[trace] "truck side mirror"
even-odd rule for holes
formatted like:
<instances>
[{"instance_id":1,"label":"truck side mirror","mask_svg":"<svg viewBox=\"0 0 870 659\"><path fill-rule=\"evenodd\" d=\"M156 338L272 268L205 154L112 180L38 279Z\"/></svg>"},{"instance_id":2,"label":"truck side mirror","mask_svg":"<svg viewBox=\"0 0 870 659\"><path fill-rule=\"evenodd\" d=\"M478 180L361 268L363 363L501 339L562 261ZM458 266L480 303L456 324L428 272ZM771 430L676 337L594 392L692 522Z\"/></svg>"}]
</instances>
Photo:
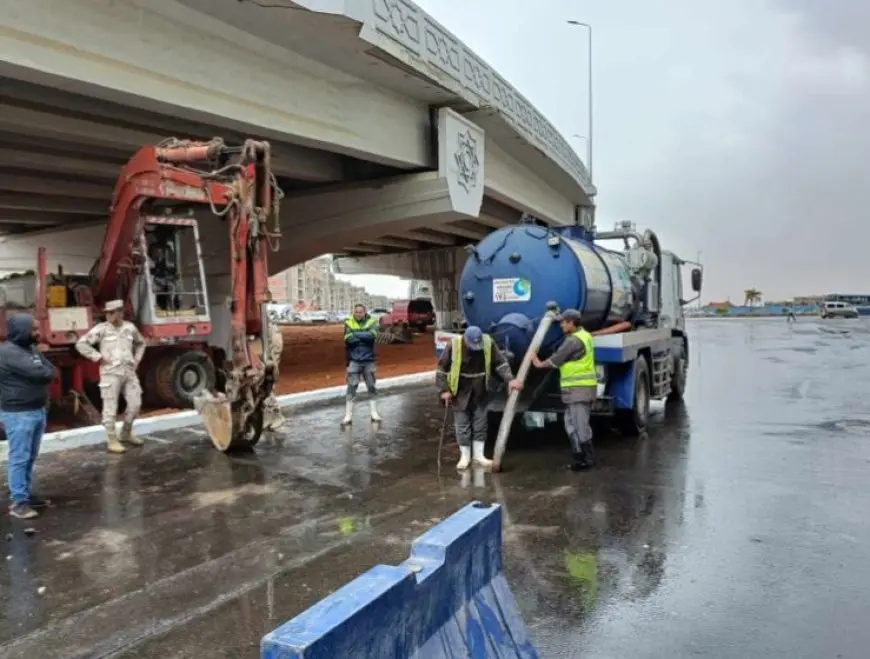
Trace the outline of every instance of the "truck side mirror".
<instances>
[{"instance_id":1,"label":"truck side mirror","mask_svg":"<svg viewBox=\"0 0 870 659\"><path fill-rule=\"evenodd\" d=\"M702 270L699 268L693 268L691 272L691 285L694 292L699 293L701 292L702 284Z\"/></svg>"}]
</instances>

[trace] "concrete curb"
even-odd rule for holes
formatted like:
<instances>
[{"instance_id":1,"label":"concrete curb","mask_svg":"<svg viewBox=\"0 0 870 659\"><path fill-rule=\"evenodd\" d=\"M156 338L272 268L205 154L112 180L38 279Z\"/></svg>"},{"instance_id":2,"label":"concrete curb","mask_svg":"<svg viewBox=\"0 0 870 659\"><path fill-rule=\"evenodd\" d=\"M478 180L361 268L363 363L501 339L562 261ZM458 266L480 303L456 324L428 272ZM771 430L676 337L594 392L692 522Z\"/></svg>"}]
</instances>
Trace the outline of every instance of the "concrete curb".
<instances>
[{"instance_id":1,"label":"concrete curb","mask_svg":"<svg viewBox=\"0 0 870 659\"><path fill-rule=\"evenodd\" d=\"M45 453L95 444L105 442L105 432L102 426L98 425L54 432L44 434L41 453ZM200 420L199 416L193 409L159 416L138 419L134 424L134 432L143 436L199 424ZM344 398L345 384L310 391L278 396L279 405L283 408L294 408L340 401ZM396 391L434 381L434 370L383 379L378 382L378 389L382 392ZM7 442L1 442L0 447L0 463L7 460Z\"/></svg>"}]
</instances>

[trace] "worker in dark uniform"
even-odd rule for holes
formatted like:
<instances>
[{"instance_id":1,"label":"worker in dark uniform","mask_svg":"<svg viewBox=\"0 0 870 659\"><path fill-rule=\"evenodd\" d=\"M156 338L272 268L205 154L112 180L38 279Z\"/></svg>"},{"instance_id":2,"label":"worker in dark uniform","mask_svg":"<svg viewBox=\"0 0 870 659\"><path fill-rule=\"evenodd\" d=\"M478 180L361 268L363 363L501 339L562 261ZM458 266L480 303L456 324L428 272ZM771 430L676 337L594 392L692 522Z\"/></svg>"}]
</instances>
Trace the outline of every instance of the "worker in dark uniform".
<instances>
[{"instance_id":1,"label":"worker in dark uniform","mask_svg":"<svg viewBox=\"0 0 870 659\"><path fill-rule=\"evenodd\" d=\"M479 327L469 326L463 335L454 336L450 344L445 347L438 361L436 373L436 385L445 404L453 403L455 430L461 453L456 469L463 470L467 469L472 459L480 467L491 467L491 460L487 459L484 452L487 435L487 414L486 407L491 377L493 370L507 383L510 390L521 390L521 383L514 379L510 366L502 353L488 335L483 334Z\"/></svg>"},{"instance_id":2,"label":"worker in dark uniform","mask_svg":"<svg viewBox=\"0 0 870 659\"><path fill-rule=\"evenodd\" d=\"M174 257L174 251L167 236L161 234L149 249L150 265L157 307L165 311L178 309L178 300L176 295L178 275Z\"/></svg>"},{"instance_id":3,"label":"worker in dark uniform","mask_svg":"<svg viewBox=\"0 0 870 659\"><path fill-rule=\"evenodd\" d=\"M565 406L564 420L565 428L571 442L572 458L571 468L575 471L595 466L595 454L592 442L592 431L589 423L592 405L597 400L597 378L592 335L581 327L582 316L578 310L568 309L563 312L559 318L562 330L565 335L563 342L549 359L543 361L536 355L532 356L531 361L537 368L558 368L560 372L560 384L562 400Z\"/></svg>"}]
</instances>

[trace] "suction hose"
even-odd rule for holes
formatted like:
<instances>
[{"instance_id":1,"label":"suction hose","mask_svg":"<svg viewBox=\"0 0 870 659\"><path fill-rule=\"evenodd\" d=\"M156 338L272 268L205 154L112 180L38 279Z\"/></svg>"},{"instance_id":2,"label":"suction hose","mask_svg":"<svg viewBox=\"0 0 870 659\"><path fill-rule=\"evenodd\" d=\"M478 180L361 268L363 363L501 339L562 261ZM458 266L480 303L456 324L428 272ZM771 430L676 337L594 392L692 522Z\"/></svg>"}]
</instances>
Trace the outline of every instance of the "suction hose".
<instances>
[{"instance_id":1,"label":"suction hose","mask_svg":"<svg viewBox=\"0 0 870 659\"><path fill-rule=\"evenodd\" d=\"M507 441L515 414L516 405L519 397L520 391L511 391L506 402L495 445L493 459L492 472L500 472L502 459L506 448ZM556 312L548 311L541 320L521 363L516 378L524 385L530 367L532 355L536 355L544 339L556 317Z\"/></svg>"}]
</instances>

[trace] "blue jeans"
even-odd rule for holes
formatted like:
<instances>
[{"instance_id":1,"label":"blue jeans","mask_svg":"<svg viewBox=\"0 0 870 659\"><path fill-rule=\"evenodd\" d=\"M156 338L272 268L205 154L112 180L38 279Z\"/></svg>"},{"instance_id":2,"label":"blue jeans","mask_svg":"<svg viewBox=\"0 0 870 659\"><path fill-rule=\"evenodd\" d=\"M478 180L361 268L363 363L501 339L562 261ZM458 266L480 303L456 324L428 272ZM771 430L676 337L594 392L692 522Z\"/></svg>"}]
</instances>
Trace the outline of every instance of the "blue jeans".
<instances>
[{"instance_id":1,"label":"blue jeans","mask_svg":"<svg viewBox=\"0 0 870 659\"><path fill-rule=\"evenodd\" d=\"M13 504L23 503L29 501L33 468L40 449L41 442L46 426L46 410L40 410L13 412L0 412L0 418L5 428L8 445L8 478L11 500Z\"/></svg>"}]
</instances>

